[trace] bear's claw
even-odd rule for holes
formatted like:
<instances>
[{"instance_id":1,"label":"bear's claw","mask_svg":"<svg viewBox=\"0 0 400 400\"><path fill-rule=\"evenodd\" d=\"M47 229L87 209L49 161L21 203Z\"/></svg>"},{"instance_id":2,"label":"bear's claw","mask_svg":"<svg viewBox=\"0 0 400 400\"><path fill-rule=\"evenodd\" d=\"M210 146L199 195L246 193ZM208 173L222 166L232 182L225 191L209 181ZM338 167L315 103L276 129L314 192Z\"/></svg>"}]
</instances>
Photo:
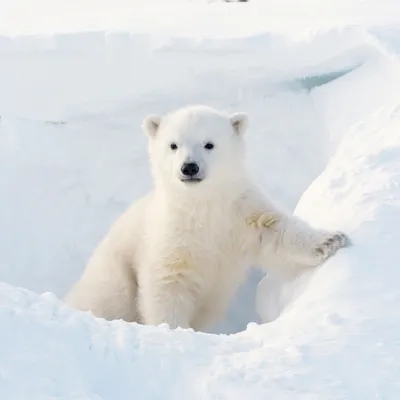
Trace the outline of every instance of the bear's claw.
<instances>
[{"instance_id":1,"label":"bear's claw","mask_svg":"<svg viewBox=\"0 0 400 400\"><path fill-rule=\"evenodd\" d=\"M350 246L351 244L350 238L345 234L341 232L335 232L333 233L328 233L323 240L314 250L316 257L323 261L335 254L339 249Z\"/></svg>"}]
</instances>

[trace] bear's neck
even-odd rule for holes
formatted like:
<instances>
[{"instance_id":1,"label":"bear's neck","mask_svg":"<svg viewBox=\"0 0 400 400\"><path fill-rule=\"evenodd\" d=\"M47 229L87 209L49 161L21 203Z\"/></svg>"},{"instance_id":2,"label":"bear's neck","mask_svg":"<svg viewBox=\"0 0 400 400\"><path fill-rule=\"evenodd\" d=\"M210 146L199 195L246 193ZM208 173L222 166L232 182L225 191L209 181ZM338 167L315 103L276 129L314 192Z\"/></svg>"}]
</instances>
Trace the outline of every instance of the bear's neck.
<instances>
[{"instance_id":1,"label":"bear's neck","mask_svg":"<svg viewBox=\"0 0 400 400\"><path fill-rule=\"evenodd\" d=\"M182 184L181 186L167 187L162 184L156 185L155 190L156 195L155 197L166 205L179 208L184 205L218 207L218 205L224 206L228 206L244 193L249 188L250 182L247 177L237 178L233 180L227 180L217 185L212 185L207 182L203 182L190 184Z\"/></svg>"}]
</instances>

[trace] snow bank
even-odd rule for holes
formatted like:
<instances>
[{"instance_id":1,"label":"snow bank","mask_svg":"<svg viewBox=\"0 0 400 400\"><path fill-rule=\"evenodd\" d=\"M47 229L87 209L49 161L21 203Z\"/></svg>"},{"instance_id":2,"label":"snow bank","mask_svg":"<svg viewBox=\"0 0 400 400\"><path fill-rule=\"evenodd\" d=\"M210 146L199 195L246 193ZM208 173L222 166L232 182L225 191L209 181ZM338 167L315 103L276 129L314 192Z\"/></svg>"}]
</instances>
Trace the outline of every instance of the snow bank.
<instances>
[{"instance_id":1,"label":"snow bank","mask_svg":"<svg viewBox=\"0 0 400 400\"><path fill-rule=\"evenodd\" d=\"M0 399L8 399L160 399L354 399L397 399L400 385L400 338L397 253L400 194L400 79L398 58L389 52L397 48L392 34L380 26L326 30L298 36L291 30L235 39L164 38L126 33L55 35L48 37L4 38L0 43L1 62L0 67L0 211L1 240L0 291ZM144 138L138 128L142 117L149 112L163 112L189 102L203 102L232 111L240 109L250 113L253 128L249 138L250 165L255 175L279 201L316 226L349 232L355 246L342 251L311 276L282 285L277 277L268 276L260 282L257 301L261 314L272 323L245 325L257 319L252 301L259 277L252 277L235 299L225 321L213 329L217 332L240 332L228 336L142 326L117 321L109 322L66 308L52 293L61 297L79 274L93 248L114 218L134 199L150 188Z\"/></svg>"}]
</instances>

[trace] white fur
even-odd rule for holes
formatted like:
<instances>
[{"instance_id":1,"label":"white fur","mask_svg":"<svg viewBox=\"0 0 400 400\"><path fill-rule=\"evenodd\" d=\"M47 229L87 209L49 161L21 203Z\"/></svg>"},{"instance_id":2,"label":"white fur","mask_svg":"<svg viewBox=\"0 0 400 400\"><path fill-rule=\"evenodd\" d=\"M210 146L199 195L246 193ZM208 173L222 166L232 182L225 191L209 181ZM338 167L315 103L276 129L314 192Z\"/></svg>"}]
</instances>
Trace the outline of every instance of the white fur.
<instances>
[{"instance_id":1,"label":"white fur","mask_svg":"<svg viewBox=\"0 0 400 400\"><path fill-rule=\"evenodd\" d=\"M178 327L200 329L218 320L223 315L232 296L244 278L248 266L257 264L265 268L279 266L285 272L319 265L348 242L346 235L316 231L307 224L281 212L256 188L247 175L244 160L244 136L247 126L247 115L240 113L229 117L203 105L181 109L164 117L148 116L143 123L143 128L148 135L150 160L155 184L154 191L132 205L116 222L94 253L82 277L67 296L66 303L83 310L91 310L96 316L152 324L168 323L171 328ZM181 166L185 162L196 162L200 167L201 182L193 183L182 182ZM216 146L210 151L203 147L209 141ZM172 142L177 145L176 151L169 148Z\"/></svg>"}]
</instances>

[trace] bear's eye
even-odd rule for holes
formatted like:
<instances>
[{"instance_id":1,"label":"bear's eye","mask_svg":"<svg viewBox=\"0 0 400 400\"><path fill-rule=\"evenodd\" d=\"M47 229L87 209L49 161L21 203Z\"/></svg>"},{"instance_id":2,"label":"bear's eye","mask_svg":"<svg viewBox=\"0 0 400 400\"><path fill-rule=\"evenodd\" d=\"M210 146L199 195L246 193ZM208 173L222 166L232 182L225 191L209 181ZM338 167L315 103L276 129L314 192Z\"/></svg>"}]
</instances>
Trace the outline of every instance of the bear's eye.
<instances>
[{"instance_id":1,"label":"bear's eye","mask_svg":"<svg viewBox=\"0 0 400 400\"><path fill-rule=\"evenodd\" d=\"M176 143L171 143L170 146L171 150L177 150L178 146L177 147Z\"/></svg>"},{"instance_id":2,"label":"bear's eye","mask_svg":"<svg viewBox=\"0 0 400 400\"><path fill-rule=\"evenodd\" d=\"M214 144L210 142L207 142L204 147L204 148L208 150L212 150L214 148Z\"/></svg>"}]
</instances>

